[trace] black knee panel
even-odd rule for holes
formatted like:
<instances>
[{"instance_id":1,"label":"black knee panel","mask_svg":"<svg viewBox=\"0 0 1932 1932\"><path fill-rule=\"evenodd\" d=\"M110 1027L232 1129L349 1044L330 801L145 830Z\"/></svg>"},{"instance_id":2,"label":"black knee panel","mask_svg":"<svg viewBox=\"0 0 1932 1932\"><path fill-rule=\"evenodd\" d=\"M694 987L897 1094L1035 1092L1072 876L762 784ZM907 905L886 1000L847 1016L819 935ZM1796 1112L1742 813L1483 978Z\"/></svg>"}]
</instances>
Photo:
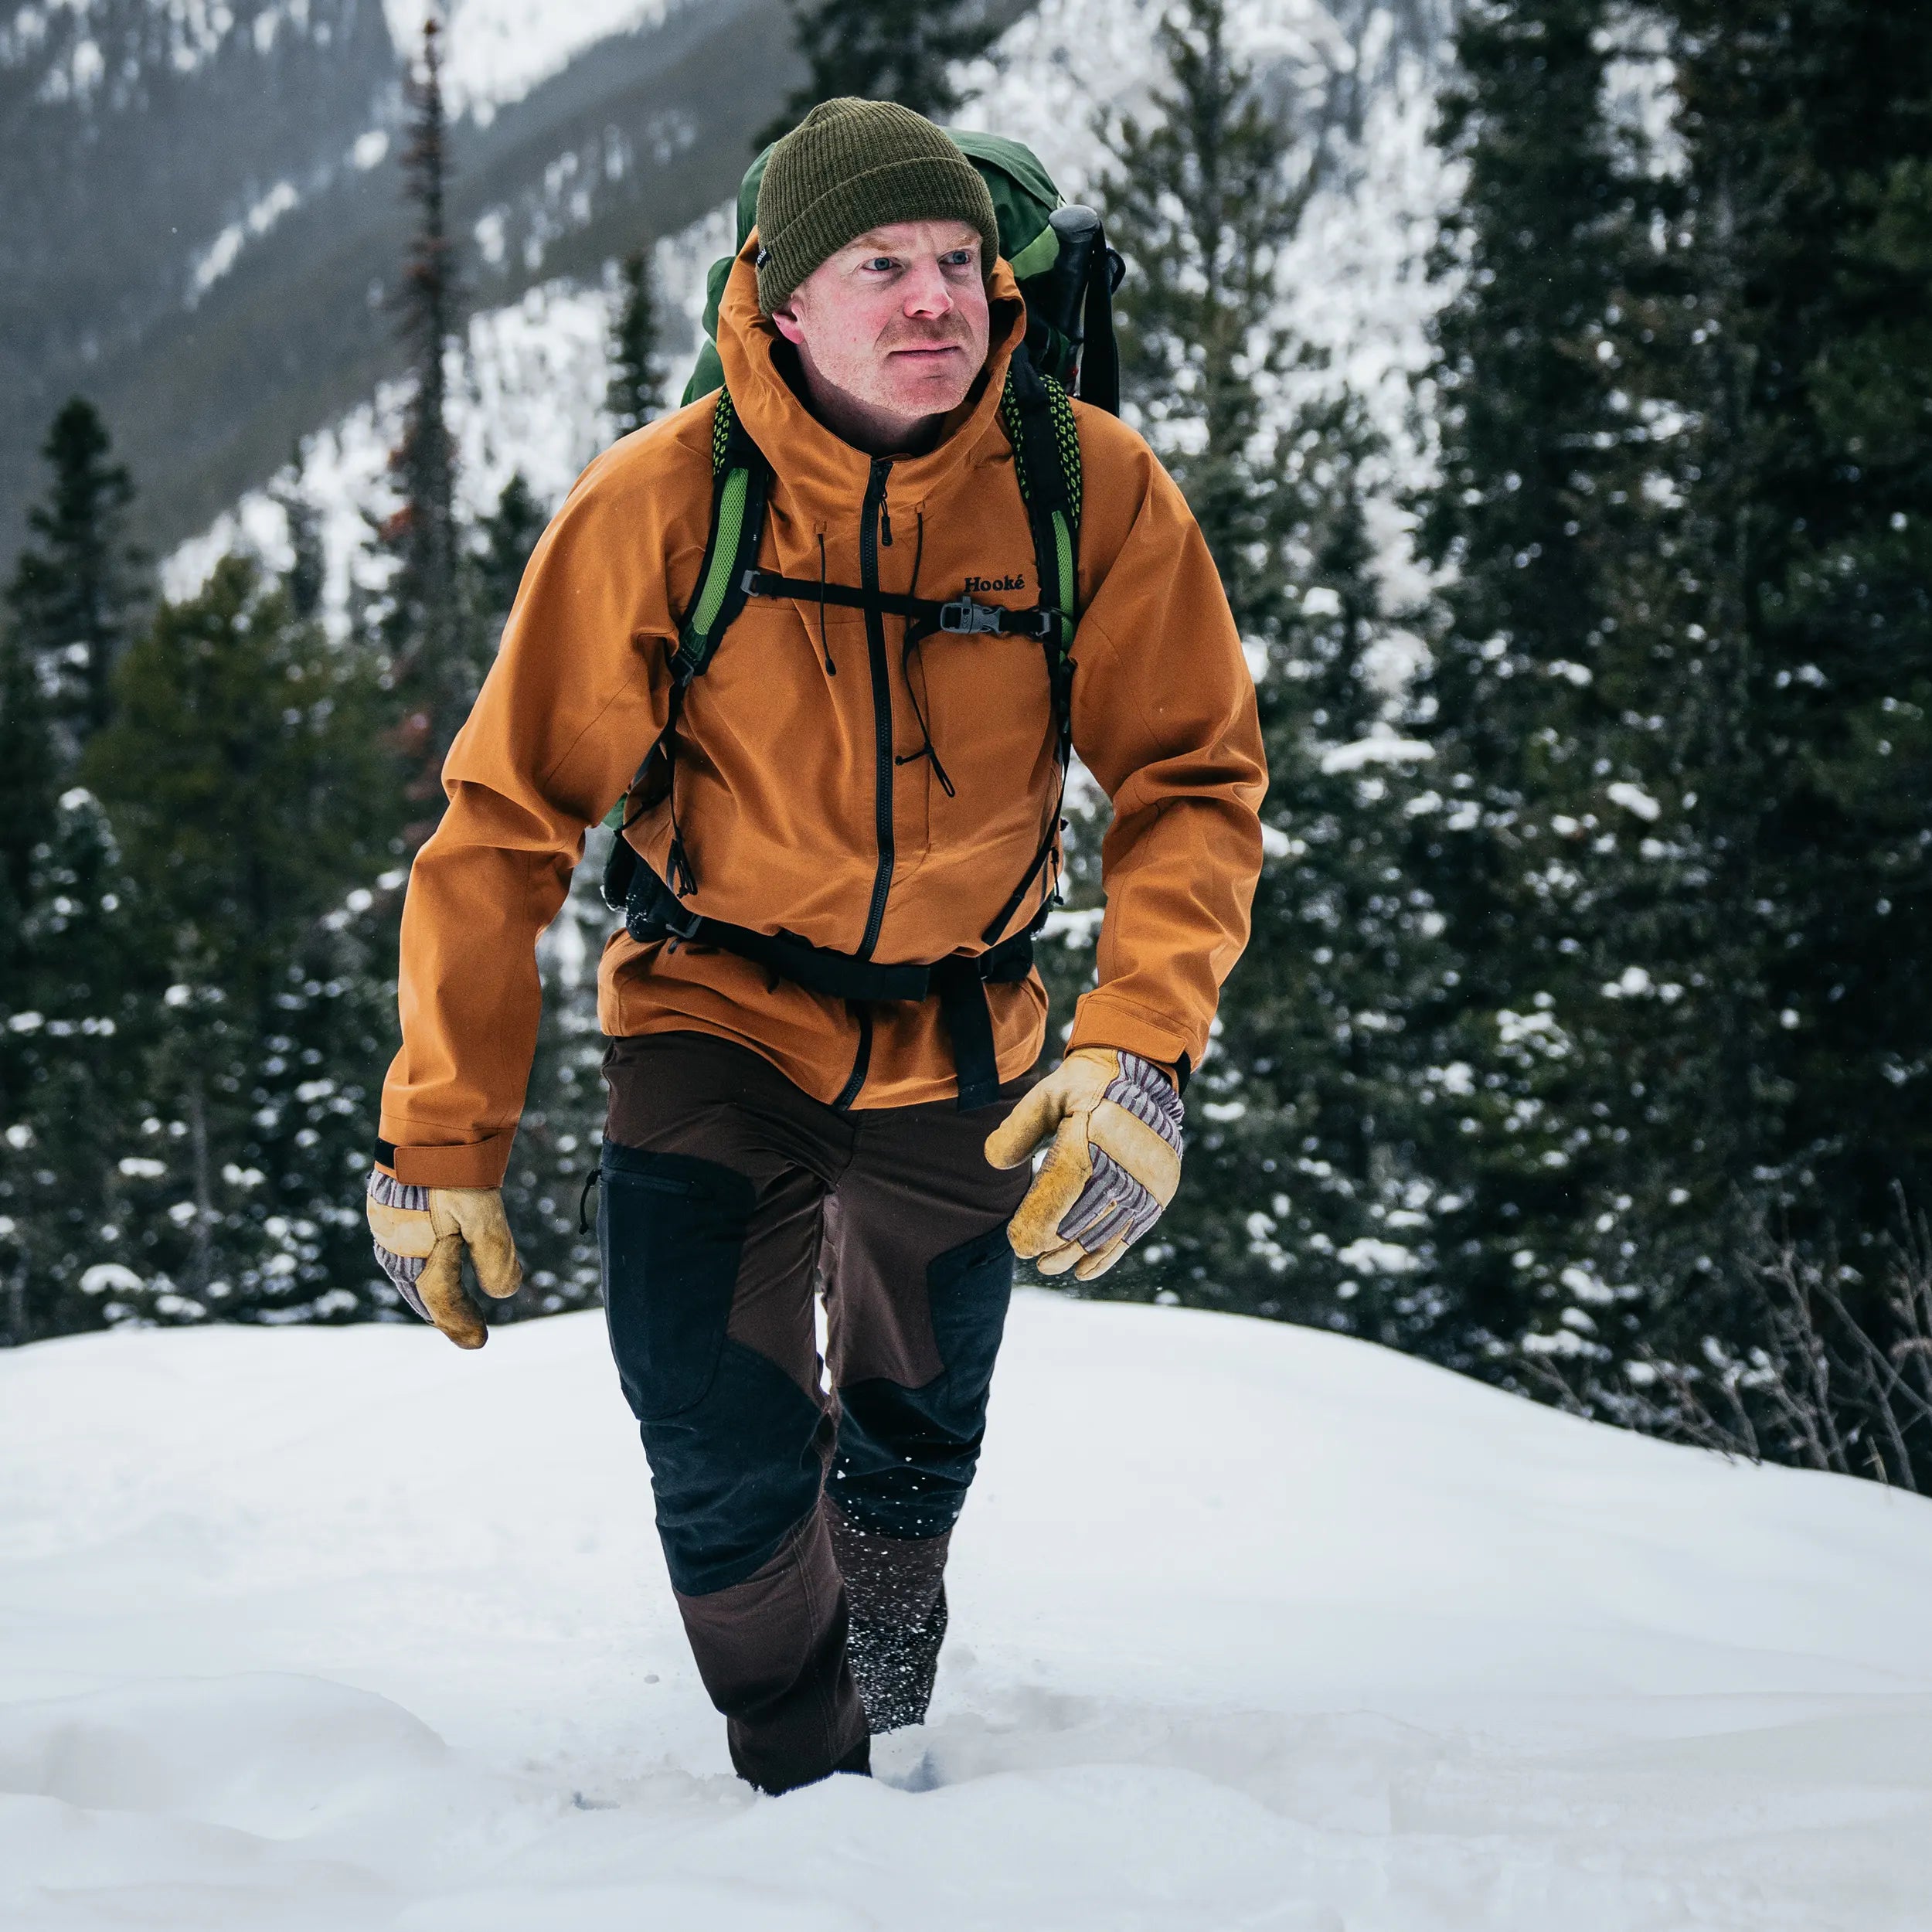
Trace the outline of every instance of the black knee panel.
<instances>
[{"instance_id":1,"label":"black knee panel","mask_svg":"<svg viewBox=\"0 0 1932 1932\"><path fill-rule=\"evenodd\" d=\"M705 1594L743 1580L770 1559L788 1532L817 1506L821 1470L819 1409L779 1366L727 1337L743 1238L757 1198L752 1181L730 1168L696 1157L633 1149L606 1142L601 1158L599 1216L607 1323L624 1393L639 1423L651 1468L658 1527L674 1586L686 1595Z\"/></svg>"},{"instance_id":2,"label":"black knee panel","mask_svg":"<svg viewBox=\"0 0 1932 1932\"><path fill-rule=\"evenodd\" d=\"M902 1539L933 1537L951 1529L957 1519L977 1466L983 1437L989 1387L1010 1299L1014 1257L1003 1224L935 1257L928 1266L927 1284L932 1330L944 1369L920 1389L907 1389L880 1377L841 1387L842 1419L830 1494L841 1512L862 1527Z\"/></svg>"}]
</instances>

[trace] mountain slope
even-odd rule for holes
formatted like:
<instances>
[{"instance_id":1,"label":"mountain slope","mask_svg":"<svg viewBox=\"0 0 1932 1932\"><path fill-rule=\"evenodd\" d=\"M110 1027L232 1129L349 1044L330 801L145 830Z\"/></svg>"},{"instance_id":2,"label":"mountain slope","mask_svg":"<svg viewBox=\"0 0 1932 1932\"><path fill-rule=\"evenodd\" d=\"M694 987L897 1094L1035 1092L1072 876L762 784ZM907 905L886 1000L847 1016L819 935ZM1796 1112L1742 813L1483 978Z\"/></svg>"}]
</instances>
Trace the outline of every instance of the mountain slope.
<instances>
[{"instance_id":1,"label":"mountain slope","mask_svg":"<svg viewBox=\"0 0 1932 1932\"><path fill-rule=\"evenodd\" d=\"M0 565L22 541L21 511L42 488L31 455L59 401L79 387L100 406L143 492L143 536L170 547L272 473L302 436L347 412L401 366L389 295L407 236L400 187L401 70L380 9L366 0L250 0L212 9L173 0L93 0L90 7L25 7L0 36L0 172L35 189L6 199L0 240L14 274L0 315ZM451 229L463 240L471 303L491 311L558 274L594 277L604 261L687 225L730 192L748 157L750 140L797 77L783 0L690 0L674 9L607 0L588 19L636 22L581 47L586 23L532 22L509 0L457 9L451 40L455 99L473 111L451 131ZM457 38L468 18L484 46L467 53ZM77 66L99 79L83 89L64 80Z\"/></svg>"},{"instance_id":2,"label":"mountain slope","mask_svg":"<svg viewBox=\"0 0 1932 1932\"><path fill-rule=\"evenodd\" d=\"M1430 138L1446 13L1445 0L1240 0L1230 10L1230 37L1294 109L1310 138L1325 129L1333 160L1304 221L1285 283L1284 319L1333 358L1332 367L1369 399L1406 478L1418 470L1409 377L1427 359L1424 323L1440 297L1421 270L1445 189L1442 162ZM486 510L512 468L520 468L539 496L554 504L609 433L600 413L607 376L594 347L611 317L611 287L597 252L609 233L594 223L552 247L516 307L491 311L481 283L455 393L463 490L472 510ZM1036 148L1067 196L1105 200L1096 115L1143 109L1149 92L1159 0L1040 0L1007 30L992 60L963 71L971 97L960 121L1026 139ZM403 391L374 386L352 411L318 430L304 451L303 485L323 507L338 597L364 531L361 513L383 498L386 454L399 434ZM706 266L730 242L723 192L709 215L658 242L674 396L688 369ZM241 537L274 558L282 544L282 515L259 488L175 556L168 578L177 594L196 583L224 547ZM1393 604L1411 600L1406 543L1386 505L1376 505ZM270 449L262 475L287 452Z\"/></svg>"},{"instance_id":3,"label":"mountain slope","mask_svg":"<svg viewBox=\"0 0 1932 1932\"><path fill-rule=\"evenodd\" d=\"M22 1932L147 1927L604 1932L649 1926L830 1932L879 1927L1330 1932L1907 1932L1932 1889L1932 1672L1922 1638L1932 1583L1932 1505L1863 1483L1736 1464L1574 1420L1354 1341L1238 1318L1021 1295L995 1393L985 1468L955 1545L953 1625L931 1724L882 1741L879 1779L762 1801L736 1784L684 1645L651 1532L645 1465L594 1316L502 1329L475 1358L416 1328L121 1334L39 1345L0 1361L0 1919Z\"/></svg>"}]
</instances>

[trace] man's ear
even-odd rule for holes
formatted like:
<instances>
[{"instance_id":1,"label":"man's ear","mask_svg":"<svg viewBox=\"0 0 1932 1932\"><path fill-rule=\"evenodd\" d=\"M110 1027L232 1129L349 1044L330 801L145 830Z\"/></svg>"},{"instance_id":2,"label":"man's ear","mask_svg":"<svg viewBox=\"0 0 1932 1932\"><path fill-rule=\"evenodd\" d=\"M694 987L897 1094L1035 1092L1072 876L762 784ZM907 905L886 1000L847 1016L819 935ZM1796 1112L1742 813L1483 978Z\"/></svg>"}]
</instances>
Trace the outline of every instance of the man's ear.
<instances>
[{"instance_id":1,"label":"man's ear","mask_svg":"<svg viewBox=\"0 0 1932 1932\"><path fill-rule=\"evenodd\" d=\"M804 330L793 301L787 303L773 311L770 319L783 338L794 346L801 345L804 340Z\"/></svg>"}]
</instances>

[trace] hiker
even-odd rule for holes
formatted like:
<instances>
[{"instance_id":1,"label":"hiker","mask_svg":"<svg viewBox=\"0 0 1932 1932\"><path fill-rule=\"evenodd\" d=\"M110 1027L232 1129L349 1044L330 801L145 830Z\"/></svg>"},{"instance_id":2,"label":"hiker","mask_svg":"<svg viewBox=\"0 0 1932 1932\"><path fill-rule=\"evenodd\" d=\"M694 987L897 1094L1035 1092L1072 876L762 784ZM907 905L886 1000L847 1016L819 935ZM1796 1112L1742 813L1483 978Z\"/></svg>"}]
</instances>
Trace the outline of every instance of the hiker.
<instances>
[{"instance_id":1,"label":"hiker","mask_svg":"<svg viewBox=\"0 0 1932 1932\"><path fill-rule=\"evenodd\" d=\"M629 435L590 465L534 551L493 668L444 767L448 810L413 864L400 936L402 1047L387 1079L368 1211L380 1260L410 1306L465 1348L487 1336L460 1277L465 1247L487 1295L513 1294L520 1274L500 1192L538 1030L537 936L561 905L589 827L624 798L614 893L627 919L603 954L599 994L609 1104L598 1208L609 1340L647 1452L665 1557L690 1642L740 1776L770 1792L868 1767L870 1734L923 1720L946 1622L945 1559L977 1461L1017 1250L1046 1273L1093 1279L1152 1226L1179 1180L1185 1087L1248 929L1266 777L1253 685L1211 558L1180 493L1137 434L1045 381L1022 349L1028 324L983 176L941 130L896 104L838 100L818 107L772 151L718 318L724 389ZM1079 1001L1060 1064L1042 1073L1047 1008L1031 944L1056 891L1066 759L1075 753L1112 799L1097 985ZM829 1318L822 1393L814 1289Z\"/></svg>"}]
</instances>

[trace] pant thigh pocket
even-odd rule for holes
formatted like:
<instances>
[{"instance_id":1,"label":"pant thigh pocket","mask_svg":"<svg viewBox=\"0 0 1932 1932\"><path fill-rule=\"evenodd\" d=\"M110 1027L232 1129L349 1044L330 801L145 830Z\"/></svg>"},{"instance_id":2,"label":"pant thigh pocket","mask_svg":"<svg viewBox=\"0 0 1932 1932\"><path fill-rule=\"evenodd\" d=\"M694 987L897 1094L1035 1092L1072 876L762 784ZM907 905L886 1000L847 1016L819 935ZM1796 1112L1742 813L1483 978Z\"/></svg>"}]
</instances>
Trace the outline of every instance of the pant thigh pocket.
<instances>
[{"instance_id":1,"label":"pant thigh pocket","mask_svg":"<svg viewBox=\"0 0 1932 1932\"><path fill-rule=\"evenodd\" d=\"M600 1164L599 1225L605 1307L611 1343L627 1400L640 1420L658 1420L678 1414L702 1400L716 1376L756 1189L747 1176L698 1157L629 1148L605 1142Z\"/></svg>"}]
</instances>

